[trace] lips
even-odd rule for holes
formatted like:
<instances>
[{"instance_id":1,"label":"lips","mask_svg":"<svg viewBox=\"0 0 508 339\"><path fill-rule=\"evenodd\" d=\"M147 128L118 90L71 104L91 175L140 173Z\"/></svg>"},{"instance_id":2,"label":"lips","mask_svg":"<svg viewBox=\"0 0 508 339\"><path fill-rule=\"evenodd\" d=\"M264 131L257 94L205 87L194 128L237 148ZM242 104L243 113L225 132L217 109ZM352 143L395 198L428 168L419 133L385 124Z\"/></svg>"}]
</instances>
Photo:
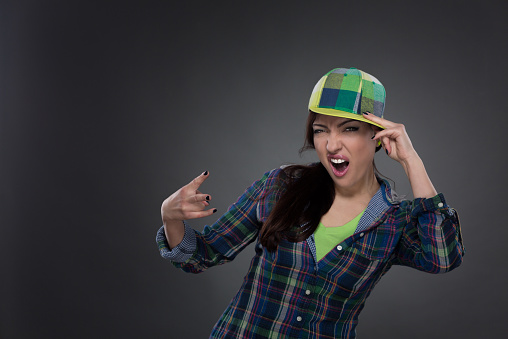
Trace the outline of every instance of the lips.
<instances>
[{"instance_id":1,"label":"lips","mask_svg":"<svg viewBox=\"0 0 508 339\"><path fill-rule=\"evenodd\" d=\"M340 155L329 155L328 158L331 165L331 167L332 171L335 176L340 177L344 176L347 172L349 168L349 160L346 156Z\"/></svg>"}]
</instances>

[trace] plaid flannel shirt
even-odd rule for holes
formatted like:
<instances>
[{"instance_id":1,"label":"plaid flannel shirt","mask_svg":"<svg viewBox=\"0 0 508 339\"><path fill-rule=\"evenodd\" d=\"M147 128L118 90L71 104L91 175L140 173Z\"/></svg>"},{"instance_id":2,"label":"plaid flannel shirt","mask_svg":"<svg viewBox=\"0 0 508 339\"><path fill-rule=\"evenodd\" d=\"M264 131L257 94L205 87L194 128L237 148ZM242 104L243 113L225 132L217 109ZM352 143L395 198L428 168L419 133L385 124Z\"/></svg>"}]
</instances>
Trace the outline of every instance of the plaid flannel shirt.
<instances>
[{"instance_id":1,"label":"plaid flannel shirt","mask_svg":"<svg viewBox=\"0 0 508 339\"><path fill-rule=\"evenodd\" d=\"M448 207L442 194L429 199L399 200L386 181L381 181L381 187L370 202L353 235L339 244L321 260L317 262L313 237L298 243L282 241L274 253L269 252L258 243L247 274L240 289L213 329L210 338L355 338L358 318L365 301L378 281L394 264L409 266L429 273L442 273L450 271L461 264L464 252L457 213ZM278 175L280 168L267 173L244 193L214 225L208 226L200 233L185 225L184 241L170 251L162 228L158 230L157 241L162 256L172 261L175 266L187 272L200 273L210 267L231 261L246 246L257 239L259 229L283 191Z\"/></svg>"}]
</instances>

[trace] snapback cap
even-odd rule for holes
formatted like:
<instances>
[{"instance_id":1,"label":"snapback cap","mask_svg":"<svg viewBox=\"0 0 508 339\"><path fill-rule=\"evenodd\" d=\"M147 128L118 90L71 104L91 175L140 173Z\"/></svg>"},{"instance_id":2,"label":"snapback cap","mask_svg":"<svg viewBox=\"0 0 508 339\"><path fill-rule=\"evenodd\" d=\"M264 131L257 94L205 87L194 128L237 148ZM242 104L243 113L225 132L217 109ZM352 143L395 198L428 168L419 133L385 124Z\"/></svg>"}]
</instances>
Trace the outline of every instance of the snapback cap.
<instances>
[{"instance_id":1,"label":"snapback cap","mask_svg":"<svg viewBox=\"0 0 508 339\"><path fill-rule=\"evenodd\" d=\"M384 110L386 93L383 85L376 78L369 74L355 68L336 68L324 75L317 83L314 88L309 101L309 110L316 113L346 118L362 121L379 127L384 129L385 128L363 117L363 112L368 112L382 118Z\"/></svg>"}]
</instances>

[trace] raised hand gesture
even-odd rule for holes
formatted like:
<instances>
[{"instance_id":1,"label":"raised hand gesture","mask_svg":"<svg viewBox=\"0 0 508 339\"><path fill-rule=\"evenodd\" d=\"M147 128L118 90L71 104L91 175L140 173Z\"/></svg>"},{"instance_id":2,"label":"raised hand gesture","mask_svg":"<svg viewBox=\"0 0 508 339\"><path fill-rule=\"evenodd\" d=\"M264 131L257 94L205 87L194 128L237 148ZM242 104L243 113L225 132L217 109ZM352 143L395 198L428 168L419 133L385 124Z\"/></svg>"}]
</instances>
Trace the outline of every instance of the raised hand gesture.
<instances>
[{"instance_id":1,"label":"raised hand gesture","mask_svg":"<svg viewBox=\"0 0 508 339\"><path fill-rule=\"evenodd\" d=\"M161 208L161 215L165 231L170 247L173 247L179 244L183 237L184 233L183 225L182 221L192 219L205 217L211 215L217 211L216 209L204 209L209 206L211 196L208 194L204 194L199 191L200 185L207 179L210 174L206 171L194 179L188 184L184 186L163 201Z\"/></svg>"},{"instance_id":2,"label":"raised hand gesture","mask_svg":"<svg viewBox=\"0 0 508 339\"><path fill-rule=\"evenodd\" d=\"M376 116L372 114L364 114L365 118L374 122L379 125L383 126L386 129L378 131L373 139L381 141L382 145L389 157L404 165L413 158L417 158L418 156L405 129L404 125L387 120Z\"/></svg>"},{"instance_id":3,"label":"raised hand gesture","mask_svg":"<svg viewBox=\"0 0 508 339\"><path fill-rule=\"evenodd\" d=\"M364 117L386 128L377 132L373 138L375 140L381 140L382 145L389 157L399 162L403 167L409 179L412 189L414 197L429 198L435 196L437 193L425 169L423 162L415 150L407 133L404 125L393 122L373 115L367 112Z\"/></svg>"}]
</instances>

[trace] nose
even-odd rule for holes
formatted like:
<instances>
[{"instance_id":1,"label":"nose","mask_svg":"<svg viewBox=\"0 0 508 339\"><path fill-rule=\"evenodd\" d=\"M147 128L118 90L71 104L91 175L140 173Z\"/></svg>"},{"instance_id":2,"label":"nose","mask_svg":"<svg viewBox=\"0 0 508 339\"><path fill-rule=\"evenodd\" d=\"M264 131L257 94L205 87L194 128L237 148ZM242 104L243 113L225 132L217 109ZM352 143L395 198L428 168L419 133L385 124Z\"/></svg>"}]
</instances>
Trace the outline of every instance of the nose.
<instances>
[{"instance_id":1,"label":"nose","mask_svg":"<svg viewBox=\"0 0 508 339\"><path fill-rule=\"evenodd\" d=\"M336 133L329 133L327 141L326 148L329 153L334 154L341 150L341 149L343 145L341 137Z\"/></svg>"}]
</instances>

